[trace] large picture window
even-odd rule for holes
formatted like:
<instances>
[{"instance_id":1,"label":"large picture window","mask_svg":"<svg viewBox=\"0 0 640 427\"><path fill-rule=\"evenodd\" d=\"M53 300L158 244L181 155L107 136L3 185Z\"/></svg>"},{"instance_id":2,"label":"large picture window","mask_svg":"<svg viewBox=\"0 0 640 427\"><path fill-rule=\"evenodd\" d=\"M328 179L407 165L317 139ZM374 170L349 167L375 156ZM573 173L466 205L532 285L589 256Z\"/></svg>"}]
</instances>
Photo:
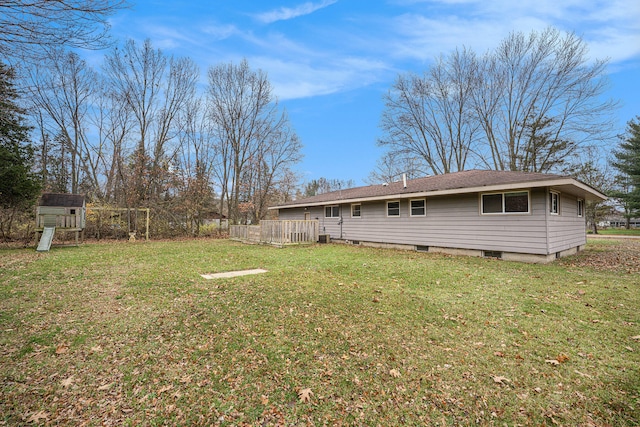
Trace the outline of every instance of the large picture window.
<instances>
[{"instance_id":1,"label":"large picture window","mask_svg":"<svg viewBox=\"0 0 640 427\"><path fill-rule=\"evenodd\" d=\"M481 210L482 214L514 214L529 213L529 191L519 191L517 192L491 193L481 195L481 201L482 205Z\"/></svg>"},{"instance_id":2,"label":"large picture window","mask_svg":"<svg viewBox=\"0 0 640 427\"><path fill-rule=\"evenodd\" d=\"M414 217L415 216L426 216L426 203L425 199L418 199L414 200L410 200L410 216Z\"/></svg>"},{"instance_id":3,"label":"large picture window","mask_svg":"<svg viewBox=\"0 0 640 427\"><path fill-rule=\"evenodd\" d=\"M337 218L340 216L339 213L339 208L338 204L333 206L326 206L325 209L325 218Z\"/></svg>"},{"instance_id":4,"label":"large picture window","mask_svg":"<svg viewBox=\"0 0 640 427\"><path fill-rule=\"evenodd\" d=\"M399 217L400 215L400 202L398 201L391 201L387 202L387 216L390 217Z\"/></svg>"}]
</instances>

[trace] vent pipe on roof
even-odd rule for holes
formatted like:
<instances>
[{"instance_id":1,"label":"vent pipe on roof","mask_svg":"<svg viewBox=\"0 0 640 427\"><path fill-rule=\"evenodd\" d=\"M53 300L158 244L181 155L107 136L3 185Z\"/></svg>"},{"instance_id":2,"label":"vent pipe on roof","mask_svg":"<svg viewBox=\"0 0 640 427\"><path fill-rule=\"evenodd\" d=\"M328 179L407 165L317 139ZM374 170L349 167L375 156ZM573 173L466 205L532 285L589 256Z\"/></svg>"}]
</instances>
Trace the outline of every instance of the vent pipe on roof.
<instances>
[{"instance_id":1,"label":"vent pipe on roof","mask_svg":"<svg viewBox=\"0 0 640 427\"><path fill-rule=\"evenodd\" d=\"M406 172L402 174L403 182L403 188L406 188L407 186Z\"/></svg>"}]
</instances>

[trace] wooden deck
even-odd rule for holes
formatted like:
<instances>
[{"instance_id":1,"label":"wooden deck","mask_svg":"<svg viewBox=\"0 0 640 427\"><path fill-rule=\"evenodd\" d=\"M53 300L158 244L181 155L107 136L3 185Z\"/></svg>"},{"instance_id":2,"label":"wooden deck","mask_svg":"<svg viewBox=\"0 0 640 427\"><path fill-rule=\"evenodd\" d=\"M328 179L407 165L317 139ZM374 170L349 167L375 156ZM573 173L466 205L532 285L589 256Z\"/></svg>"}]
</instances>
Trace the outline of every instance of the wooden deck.
<instances>
[{"instance_id":1,"label":"wooden deck","mask_svg":"<svg viewBox=\"0 0 640 427\"><path fill-rule=\"evenodd\" d=\"M288 245L311 244L318 242L319 224L317 220L262 220L259 225L231 225L229 229L231 239L239 240L244 242L253 243L269 244L281 247Z\"/></svg>"}]
</instances>

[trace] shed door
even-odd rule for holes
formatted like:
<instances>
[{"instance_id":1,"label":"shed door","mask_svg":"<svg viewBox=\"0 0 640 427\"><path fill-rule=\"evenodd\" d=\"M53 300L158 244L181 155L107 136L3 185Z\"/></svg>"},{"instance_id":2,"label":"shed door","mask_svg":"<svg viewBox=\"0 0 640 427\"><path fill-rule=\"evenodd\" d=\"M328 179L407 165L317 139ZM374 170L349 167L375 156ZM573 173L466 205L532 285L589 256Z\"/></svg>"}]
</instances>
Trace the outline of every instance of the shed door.
<instances>
[{"instance_id":1,"label":"shed door","mask_svg":"<svg viewBox=\"0 0 640 427\"><path fill-rule=\"evenodd\" d=\"M304 219L308 221L309 219L310 221L310 211L309 213L308 211L304 213Z\"/></svg>"}]
</instances>

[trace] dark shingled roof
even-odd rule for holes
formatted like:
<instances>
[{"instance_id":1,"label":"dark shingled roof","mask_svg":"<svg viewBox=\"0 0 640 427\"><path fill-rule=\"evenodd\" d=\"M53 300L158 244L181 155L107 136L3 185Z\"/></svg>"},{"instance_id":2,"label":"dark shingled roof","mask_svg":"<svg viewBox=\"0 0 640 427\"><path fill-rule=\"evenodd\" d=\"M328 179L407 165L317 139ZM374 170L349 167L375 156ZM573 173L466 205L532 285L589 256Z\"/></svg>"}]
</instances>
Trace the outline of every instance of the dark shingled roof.
<instances>
[{"instance_id":1,"label":"dark shingled roof","mask_svg":"<svg viewBox=\"0 0 640 427\"><path fill-rule=\"evenodd\" d=\"M40 199L39 206L62 207L82 207L84 203L85 195L72 194L44 193Z\"/></svg>"},{"instance_id":2,"label":"dark shingled roof","mask_svg":"<svg viewBox=\"0 0 640 427\"><path fill-rule=\"evenodd\" d=\"M559 180L560 179L571 180L572 178L566 176L551 174L516 172L512 171L470 170L408 180L406 189L402 181L390 183L386 185L381 184L340 190L322 194L285 203L280 207L290 207L317 204L324 202L338 202L344 200L356 200L387 196L400 197L409 196L414 193L421 193L494 186L499 185L522 184L525 188L528 183Z\"/></svg>"}]
</instances>

